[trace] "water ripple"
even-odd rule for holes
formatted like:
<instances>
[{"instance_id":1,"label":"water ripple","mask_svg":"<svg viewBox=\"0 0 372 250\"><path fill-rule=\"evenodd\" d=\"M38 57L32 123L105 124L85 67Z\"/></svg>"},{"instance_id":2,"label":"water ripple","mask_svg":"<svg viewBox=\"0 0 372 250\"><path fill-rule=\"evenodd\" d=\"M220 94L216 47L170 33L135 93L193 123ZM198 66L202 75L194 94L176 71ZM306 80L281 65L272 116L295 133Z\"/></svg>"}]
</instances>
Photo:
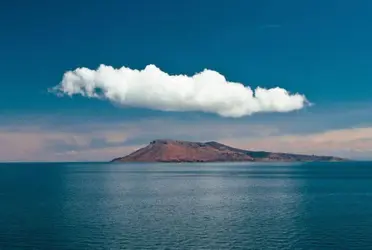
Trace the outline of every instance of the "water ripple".
<instances>
[{"instance_id":1,"label":"water ripple","mask_svg":"<svg viewBox=\"0 0 372 250\"><path fill-rule=\"evenodd\" d=\"M348 163L279 164L215 164L154 164L134 165L106 164L0 164L0 249L173 249L371 249L372 219L372 165L368 163Z\"/></svg>"}]
</instances>

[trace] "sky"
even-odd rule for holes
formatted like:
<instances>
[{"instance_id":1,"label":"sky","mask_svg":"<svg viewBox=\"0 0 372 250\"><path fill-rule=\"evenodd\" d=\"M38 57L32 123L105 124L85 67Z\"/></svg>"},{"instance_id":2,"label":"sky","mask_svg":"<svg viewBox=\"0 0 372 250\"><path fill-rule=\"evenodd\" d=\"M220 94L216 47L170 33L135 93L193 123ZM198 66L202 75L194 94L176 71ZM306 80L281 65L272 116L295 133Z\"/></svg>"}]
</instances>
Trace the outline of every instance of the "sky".
<instances>
[{"instance_id":1,"label":"sky","mask_svg":"<svg viewBox=\"0 0 372 250\"><path fill-rule=\"evenodd\" d=\"M23 1L16 0L0 2L0 161L105 161L126 154L158 138L203 141L213 140L246 149L285 152L334 155L356 159L372 159L372 59L372 14L372 2L368 0L351 1L347 0L249 0L194 0L182 1L164 0L88 1Z\"/></svg>"}]
</instances>

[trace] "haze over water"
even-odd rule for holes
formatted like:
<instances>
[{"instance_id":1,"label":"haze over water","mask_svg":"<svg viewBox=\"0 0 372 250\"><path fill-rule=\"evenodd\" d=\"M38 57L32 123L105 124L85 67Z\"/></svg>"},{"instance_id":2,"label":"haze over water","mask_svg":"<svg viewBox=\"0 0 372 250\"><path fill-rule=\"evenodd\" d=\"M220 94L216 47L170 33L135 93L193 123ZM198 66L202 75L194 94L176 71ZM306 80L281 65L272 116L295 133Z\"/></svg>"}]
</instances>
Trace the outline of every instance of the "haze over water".
<instances>
[{"instance_id":1,"label":"haze over water","mask_svg":"<svg viewBox=\"0 0 372 250\"><path fill-rule=\"evenodd\" d=\"M0 164L0 249L226 249L371 249L372 242L372 162L345 162L341 163L276 164L225 164L110 164L88 163L38 163Z\"/></svg>"}]
</instances>

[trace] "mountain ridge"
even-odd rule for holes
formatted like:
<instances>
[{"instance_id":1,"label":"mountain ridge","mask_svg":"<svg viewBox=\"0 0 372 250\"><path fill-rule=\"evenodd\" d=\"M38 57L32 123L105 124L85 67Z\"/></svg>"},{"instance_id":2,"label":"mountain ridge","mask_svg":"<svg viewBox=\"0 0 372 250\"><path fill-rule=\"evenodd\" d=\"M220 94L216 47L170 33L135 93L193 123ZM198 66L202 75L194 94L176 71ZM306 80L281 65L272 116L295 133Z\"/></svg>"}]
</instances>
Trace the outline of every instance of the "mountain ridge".
<instances>
[{"instance_id":1,"label":"mountain ridge","mask_svg":"<svg viewBox=\"0 0 372 250\"><path fill-rule=\"evenodd\" d=\"M348 159L338 157L330 156L309 155L303 154L285 153L262 151L253 151L236 148L215 141L201 142L195 142L178 140L164 139L158 139L152 141L146 146L139 149L125 156L113 159L111 162L230 162L240 162L244 161L255 162L299 162L322 161L347 161Z\"/></svg>"}]
</instances>

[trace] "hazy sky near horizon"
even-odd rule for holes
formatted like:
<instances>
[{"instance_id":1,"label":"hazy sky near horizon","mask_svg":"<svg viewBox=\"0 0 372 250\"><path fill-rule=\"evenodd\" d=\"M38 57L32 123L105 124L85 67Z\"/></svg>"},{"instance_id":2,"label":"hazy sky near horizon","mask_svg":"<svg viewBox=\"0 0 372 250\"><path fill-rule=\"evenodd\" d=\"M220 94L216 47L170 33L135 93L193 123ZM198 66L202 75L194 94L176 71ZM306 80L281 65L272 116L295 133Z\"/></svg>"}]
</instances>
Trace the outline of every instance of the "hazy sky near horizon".
<instances>
[{"instance_id":1,"label":"hazy sky near horizon","mask_svg":"<svg viewBox=\"0 0 372 250\"><path fill-rule=\"evenodd\" d=\"M291 0L173 1L169 0L149 1L140 0L114 1L4 1L0 3L0 72L1 76L0 107L0 161L43 161L106 160L123 155L157 138L167 138L202 141L216 140L247 149L326 154L365 159L372 159L372 59L372 2L368 0L351 1L343 0Z\"/></svg>"}]
</instances>

